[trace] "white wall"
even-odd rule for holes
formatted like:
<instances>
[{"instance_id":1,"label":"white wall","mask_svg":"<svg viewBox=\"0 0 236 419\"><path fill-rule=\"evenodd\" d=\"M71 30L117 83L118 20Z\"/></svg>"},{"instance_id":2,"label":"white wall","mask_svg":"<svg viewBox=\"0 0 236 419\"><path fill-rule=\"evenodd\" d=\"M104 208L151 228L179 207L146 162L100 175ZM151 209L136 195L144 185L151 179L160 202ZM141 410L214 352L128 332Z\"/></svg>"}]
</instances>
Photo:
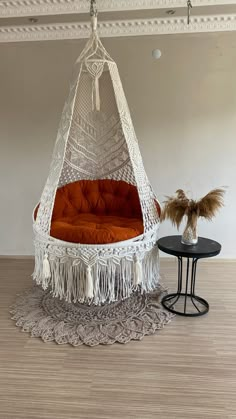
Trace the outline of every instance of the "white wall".
<instances>
[{"instance_id":1,"label":"white wall","mask_svg":"<svg viewBox=\"0 0 236 419\"><path fill-rule=\"evenodd\" d=\"M213 34L106 39L104 43L118 63L123 83L131 110L146 168L152 183L162 202L165 194L172 194L178 187L191 191L193 196L200 197L212 188L224 185L229 186L225 206L213 223L199 222L199 235L213 238L221 242L223 246L221 257L236 258L236 223L235 219L236 195L236 33ZM0 45L0 189L1 193L0 208L0 255L17 254L33 254L31 219L31 212L39 197L46 178L61 112L68 89L68 84L73 63L81 49L82 41L60 41L40 43L10 44ZM160 235L175 234L177 230L166 222L161 226ZM152 48L160 48L163 54L161 60L154 62L151 56Z\"/></svg>"}]
</instances>

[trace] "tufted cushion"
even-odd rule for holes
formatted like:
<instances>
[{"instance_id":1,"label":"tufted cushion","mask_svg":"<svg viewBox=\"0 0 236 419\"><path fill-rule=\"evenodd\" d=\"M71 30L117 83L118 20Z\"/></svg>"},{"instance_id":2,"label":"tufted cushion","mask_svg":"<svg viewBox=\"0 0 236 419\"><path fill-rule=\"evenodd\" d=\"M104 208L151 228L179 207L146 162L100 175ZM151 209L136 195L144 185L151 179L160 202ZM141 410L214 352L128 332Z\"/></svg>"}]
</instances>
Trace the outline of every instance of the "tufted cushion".
<instances>
[{"instance_id":1,"label":"tufted cushion","mask_svg":"<svg viewBox=\"0 0 236 419\"><path fill-rule=\"evenodd\" d=\"M92 214L88 214L80 214L74 217L65 218L57 221L53 221L51 227L51 236L68 242L86 244L107 244L130 239L143 233L143 223L141 219L105 215L99 216Z\"/></svg>"},{"instance_id":2,"label":"tufted cushion","mask_svg":"<svg viewBox=\"0 0 236 419\"><path fill-rule=\"evenodd\" d=\"M56 196L53 214L53 220L58 218L70 216L72 217L78 214L82 214L107 215L118 216L130 218L142 218L140 203L136 187L123 181L107 180L84 180L75 182L58 189Z\"/></svg>"},{"instance_id":3,"label":"tufted cushion","mask_svg":"<svg viewBox=\"0 0 236 419\"><path fill-rule=\"evenodd\" d=\"M141 208L136 187L123 181L107 180L83 180L71 183L57 190L51 224L51 236L64 241L83 244L104 244L117 242L133 238L143 233L143 225Z\"/></svg>"}]
</instances>

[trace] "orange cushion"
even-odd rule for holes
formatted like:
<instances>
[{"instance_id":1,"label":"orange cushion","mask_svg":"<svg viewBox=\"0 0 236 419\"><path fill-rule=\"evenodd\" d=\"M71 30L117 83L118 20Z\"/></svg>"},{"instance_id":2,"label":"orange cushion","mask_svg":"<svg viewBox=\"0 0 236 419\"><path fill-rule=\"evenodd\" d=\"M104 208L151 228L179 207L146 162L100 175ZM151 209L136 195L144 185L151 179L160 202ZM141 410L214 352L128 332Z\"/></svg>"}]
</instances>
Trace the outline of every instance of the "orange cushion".
<instances>
[{"instance_id":1,"label":"orange cushion","mask_svg":"<svg viewBox=\"0 0 236 419\"><path fill-rule=\"evenodd\" d=\"M143 224L142 219L121 217L116 216L104 215L99 216L94 214L83 213L73 217L66 217L60 220L53 221L51 225L51 236L69 242L85 244L104 244L117 242L133 238L143 233Z\"/></svg>"},{"instance_id":2,"label":"orange cushion","mask_svg":"<svg viewBox=\"0 0 236 419\"><path fill-rule=\"evenodd\" d=\"M56 194L51 225L51 236L64 241L83 244L104 244L117 242L133 238L143 233L143 224L141 208L138 193L136 187L123 181L107 180L81 180L64 186L58 189ZM158 211L160 214L160 209L157 203Z\"/></svg>"},{"instance_id":3,"label":"orange cushion","mask_svg":"<svg viewBox=\"0 0 236 419\"><path fill-rule=\"evenodd\" d=\"M123 181L107 180L83 180L74 182L58 189L56 195L52 220L68 216L72 217L78 214L85 213L90 213L98 215L107 215L122 216L130 218L142 218L141 208L139 198L136 187Z\"/></svg>"}]
</instances>

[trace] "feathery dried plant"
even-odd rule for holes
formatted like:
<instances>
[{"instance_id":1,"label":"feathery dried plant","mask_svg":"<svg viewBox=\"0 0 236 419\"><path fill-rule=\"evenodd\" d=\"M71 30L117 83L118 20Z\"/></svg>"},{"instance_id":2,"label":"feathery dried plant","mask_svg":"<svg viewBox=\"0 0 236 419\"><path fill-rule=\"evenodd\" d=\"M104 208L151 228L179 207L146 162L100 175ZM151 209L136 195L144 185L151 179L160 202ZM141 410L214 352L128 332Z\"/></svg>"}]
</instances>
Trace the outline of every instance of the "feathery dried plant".
<instances>
[{"instance_id":1,"label":"feathery dried plant","mask_svg":"<svg viewBox=\"0 0 236 419\"><path fill-rule=\"evenodd\" d=\"M211 191L206 195L198 201L191 199L189 199L183 190L179 188L176 192L176 195L171 197L167 196L167 198L164 202L164 206L161 217L161 221L168 219L179 229L179 227L184 217L187 216L187 224L183 236L187 234L190 230L193 237L193 241L197 241L197 235L196 231L198 218L202 217L208 220L212 220L218 211L224 204L223 198L225 193L225 189L219 188ZM194 244L192 243L186 243L191 241L188 233L188 239L185 240L186 244Z\"/></svg>"}]
</instances>

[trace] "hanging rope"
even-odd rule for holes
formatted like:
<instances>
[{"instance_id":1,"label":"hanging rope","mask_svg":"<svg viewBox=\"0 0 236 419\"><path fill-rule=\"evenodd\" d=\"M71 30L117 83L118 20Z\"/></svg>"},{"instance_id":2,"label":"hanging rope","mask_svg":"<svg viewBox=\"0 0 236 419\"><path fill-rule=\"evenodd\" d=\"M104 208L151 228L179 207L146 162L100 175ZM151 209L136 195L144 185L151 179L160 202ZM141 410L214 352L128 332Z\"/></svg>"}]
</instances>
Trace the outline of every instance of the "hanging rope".
<instances>
[{"instance_id":1,"label":"hanging rope","mask_svg":"<svg viewBox=\"0 0 236 419\"><path fill-rule=\"evenodd\" d=\"M101 76L101 72L102 72L103 67L102 65L100 71L98 71L99 69L97 66L96 70L97 70L94 76L92 87L92 109L98 111L100 111L100 102L99 81L99 77ZM97 20L98 12L96 2L96 0L90 0L90 11L92 30L95 37L95 46L96 44L95 50L97 47Z\"/></svg>"},{"instance_id":2,"label":"hanging rope","mask_svg":"<svg viewBox=\"0 0 236 419\"><path fill-rule=\"evenodd\" d=\"M96 0L90 0L90 12L92 27L93 32L96 32L97 28L97 20L98 12L96 2Z\"/></svg>"}]
</instances>

